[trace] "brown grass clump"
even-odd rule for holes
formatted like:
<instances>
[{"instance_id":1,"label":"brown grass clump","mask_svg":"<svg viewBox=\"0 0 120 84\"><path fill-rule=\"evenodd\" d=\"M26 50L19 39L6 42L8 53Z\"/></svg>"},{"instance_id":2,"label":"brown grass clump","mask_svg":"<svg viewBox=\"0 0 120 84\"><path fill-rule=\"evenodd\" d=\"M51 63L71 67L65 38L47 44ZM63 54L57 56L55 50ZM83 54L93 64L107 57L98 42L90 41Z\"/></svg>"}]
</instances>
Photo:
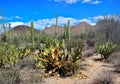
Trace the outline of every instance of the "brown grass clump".
<instances>
[{"instance_id":1,"label":"brown grass clump","mask_svg":"<svg viewBox=\"0 0 120 84\"><path fill-rule=\"evenodd\" d=\"M120 73L120 52L115 52L117 53L114 53L111 55L110 60L113 64L116 70L115 71Z\"/></svg>"},{"instance_id":2,"label":"brown grass clump","mask_svg":"<svg viewBox=\"0 0 120 84\"><path fill-rule=\"evenodd\" d=\"M94 78L96 79L94 79L92 84L116 84L114 82L114 78L113 74L108 71L104 70L102 71L100 71L102 72L96 75L98 76Z\"/></svg>"}]
</instances>

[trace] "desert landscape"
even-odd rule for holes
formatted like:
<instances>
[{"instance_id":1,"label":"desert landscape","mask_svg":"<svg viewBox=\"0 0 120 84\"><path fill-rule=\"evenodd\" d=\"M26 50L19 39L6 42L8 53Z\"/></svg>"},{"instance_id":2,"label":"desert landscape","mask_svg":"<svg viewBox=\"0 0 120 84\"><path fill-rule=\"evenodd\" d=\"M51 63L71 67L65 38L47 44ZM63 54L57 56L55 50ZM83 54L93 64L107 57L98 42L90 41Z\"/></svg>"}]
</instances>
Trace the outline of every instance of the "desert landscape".
<instances>
[{"instance_id":1,"label":"desert landscape","mask_svg":"<svg viewBox=\"0 0 120 84\"><path fill-rule=\"evenodd\" d=\"M120 19L119 12L116 12L120 9L116 9L115 13L113 11L109 11L110 15L108 13L101 16L95 17L90 17L82 19L71 18L76 16L80 16L73 13L78 13L79 8L77 8L81 6L89 8L93 6L98 6L99 10L96 10L96 12L90 14L95 14L100 11L99 15L103 12L102 4L109 8L109 5L104 5L105 2L101 0L83 0L79 1L75 0L62 0L64 1L58 0L53 1L51 0L46 0L40 3L31 1L30 2L27 9L31 9L26 11L22 10L27 8L17 7L19 6L14 4L19 2L12 3L20 10L13 10L14 14L19 14L23 15L24 19L18 16L16 16L9 18L7 17L13 13L8 14L5 5L5 1L0 1L0 8L2 8L0 14L0 84L120 84ZM32 15L27 13L34 9L38 9L42 10L41 17L38 17L39 12L35 12ZM53 18L48 20L53 14L52 12L46 13L49 11L48 8L55 13ZM81 10L87 17L89 14L88 14L82 9ZM115 2L111 0L106 3L111 3L115 4ZM26 7L26 0L22 7ZM71 17L62 17L66 15L71 15ZM7 5L14 9L14 7L9 4ZM32 10L31 4L35 5ZM81 13L81 18L85 16ZM35 20L38 18L42 18L37 21ZM69 10L74 12L69 13L69 11ZM68 11L62 11L63 9ZM27 20L31 20L28 23ZM118 6L119 1L116 5ZM94 11L92 8L90 10ZM48 19L44 19L44 17L47 18ZM22 11L22 13L18 12ZM37 6L40 5L40 7ZM54 5L54 10L53 8Z\"/></svg>"}]
</instances>

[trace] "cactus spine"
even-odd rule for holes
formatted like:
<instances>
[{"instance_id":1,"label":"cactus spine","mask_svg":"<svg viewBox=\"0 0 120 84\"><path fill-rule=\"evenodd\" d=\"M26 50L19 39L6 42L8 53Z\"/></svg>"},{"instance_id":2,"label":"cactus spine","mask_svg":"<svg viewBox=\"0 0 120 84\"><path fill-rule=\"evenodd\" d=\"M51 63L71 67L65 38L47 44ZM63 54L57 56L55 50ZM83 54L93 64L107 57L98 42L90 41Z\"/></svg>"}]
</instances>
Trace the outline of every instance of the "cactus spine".
<instances>
[{"instance_id":1,"label":"cactus spine","mask_svg":"<svg viewBox=\"0 0 120 84\"><path fill-rule=\"evenodd\" d=\"M56 14L56 32L55 33L57 39L58 37L58 14Z\"/></svg>"},{"instance_id":2,"label":"cactus spine","mask_svg":"<svg viewBox=\"0 0 120 84\"><path fill-rule=\"evenodd\" d=\"M34 23L35 22L31 21L31 39L32 47L33 49L35 45L34 44Z\"/></svg>"}]
</instances>

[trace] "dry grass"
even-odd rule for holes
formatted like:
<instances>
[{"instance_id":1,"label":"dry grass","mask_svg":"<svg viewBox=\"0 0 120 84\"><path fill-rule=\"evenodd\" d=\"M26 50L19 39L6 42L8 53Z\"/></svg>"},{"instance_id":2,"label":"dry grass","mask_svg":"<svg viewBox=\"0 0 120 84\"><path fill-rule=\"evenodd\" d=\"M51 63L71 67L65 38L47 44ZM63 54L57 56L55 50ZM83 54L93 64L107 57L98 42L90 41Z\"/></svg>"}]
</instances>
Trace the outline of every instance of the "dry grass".
<instances>
[{"instance_id":1,"label":"dry grass","mask_svg":"<svg viewBox=\"0 0 120 84\"><path fill-rule=\"evenodd\" d=\"M117 53L113 53L110 58L110 60L113 64L115 68L115 71L120 73L120 52L115 52Z\"/></svg>"},{"instance_id":2,"label":"dry grass","mask_svg":"<svg viewBox=\"0 0 120 84\"><path fill-rule=\"evenodd\" d=\"M97 77L94 78L96 79L93 79L93 84L116 84L114 82L114 78L115 78L111 72L104 70L97 74Z\"/></svg>"}]
</instances>

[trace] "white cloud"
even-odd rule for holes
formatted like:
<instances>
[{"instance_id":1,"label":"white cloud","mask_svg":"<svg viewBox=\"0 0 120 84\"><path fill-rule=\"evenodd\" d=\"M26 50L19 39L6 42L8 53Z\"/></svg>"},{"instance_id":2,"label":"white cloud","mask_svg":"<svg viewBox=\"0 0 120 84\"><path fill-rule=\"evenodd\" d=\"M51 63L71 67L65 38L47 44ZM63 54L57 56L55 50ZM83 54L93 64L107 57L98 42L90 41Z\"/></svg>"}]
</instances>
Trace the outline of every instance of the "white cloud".
<instances>
[{"instance_id":1,"label":"white cloud","mask_svg":"<svg viewBox=\"0 0 120 84\"><path fill-rule=\"evenodd\" d=\"M76 3L81 0L53 0L56 2L63 2L71 4Z\"/></svg>"},{"instance_id":2,"label":"white cloud","mask_svg":"<svg viewBox=\"0 0 120 84\"><path fill-rule=\"evenodd\" d=\"M82 0L82 3L86 3L93 4L98 4L103 2L100 0Z\"/></svg>"},{"instance_id":3,"label":"white cloud","mask_svg":"<svg viewBox=\"0 0 120 84\"><path fill-rule=\"evenodd\" d=\"M2 16L0 16L0 19L2 19Z\"/></svg>"},{"instance_id":4,"label":"white cloud","mask_svg":"<svg viewBox=\"0 0 120 84\"><path fill-rule=\"evenodd\" d=\"M82 3L90 3L92 1L90 0L82 0Z\"/></svg>"},{"instance_id":5,"label":"white cloud","mask_svg":"<svg viewBox=\"0 0 120 84\"><path fill-rule=\"evenodd\" d=\"M56 23L56 18L52 18L50 19L41 19L37 21L34 21L35 28L38 29L44 29L46 26L49 27L52 25L55 25ZM72 18L67 18L60 16L58 19L58 23L61 27L62 26L67 23L68 19L69 21L70 19L71 25L75 25L75 24L79 23L79 20ZM30 23L27 23L28 26Z\"/></svg>"},{"instance_id":6,"label":"white cloud","mask_svg":"<svg viewBox=\"0 0 120 84\"><path fill-rule=\"evenodd\" d=\"M102 19L104 17L102 16L98 16L85 18L81 19L77 19L69 17L65 17L59 16L58 21L58 25L60 26L64 26L62 25L67 24L67 21L70 20L70 25L73 26L79 23L84 21L92 25L95 25L98 19ZM53 18L49 19L40 19L36 21L34 21L34 25L36 29L41 30L45 28L46 26L49 27L56 24L56 18ZM26 25L30 26L30 22L25 22L27 23L21 22L10 22L12 27L14 27L18 25Z\"/></svg>"},{"instance_id":7,"label":"white cloud","mask_svg":"<svg viewBox=\"0 0 120 84\"><path fill-rule=\"evenodd\" d=\"M93 0L92 4L98 4L103 2L99 0L98 0L94 1Z\"/></svg>"},{"instance_id":8,"label":"white cloud","mask_svg":"<svg viewBox=\"0 0 120 84\"><path fill-rule=\"evenodd\" d=\"M92 25L95 25L96 23L99 19L103 19L105 17L103 16L100 15L100 16L89 17L81 19L77 19L69 17L67 17L59 16L58 21L58 25L60 26L64 26L62 25L67 24L67 21L70 20L70 25L73 26L79 24L79 23L84 21ZM36 29L41 30L45 28L46 26L49 27L56 24L56 18L52 18L48 19L40 19L36 21L34 21L34 25ZM27 23L23 22L10 22L12 27L14 27L20 25L25 25L30 26L30 22L25 22ZM119 17L115 16L112 16L117 20ZM113 17L110 15L108 15L108 19L109 18Z\"/></svg>"},{"instance_id":9,"label":"white cloud","mask_svg":"<svg viewBox=\"0 0 120 84\"><path fill-rule=\"evenodd\" d=\"M76 3L81 0L66 0L66 3L71 3L69 4Z\"/></svg>"},{"instance_id":10,"label":"white cloud","mask_svg":"<svg viewBox=\"0 0 120 84\"><path fill-rule=\"evenodd\" d=\"M78 2L91 4L98 4L103 2L100 0L53 0L56 2L64 2L69 4L73 4Z\"/></svg>"},{"instance_id":11,"label":"white cloud","mask_svg":"<svg viewBox=\"0 0 120 84\"><path fill-rule=\"evenodd\" d=\"M19 20L24 19L22 17L18 16L14 16L12 17L4 17L5 20L8 20L19 19ZM2 16L0 16L0 19L2 19Z\"/></svg>"},{"instance_id":12,"label":"white cloud","mask_svg":"<svg viewBox=\"0 0 120 84\"><path fill-rule=\"evenodd\" d=\"M20 25L25 25L27 23L21 22L9 22L11 23L11 27L14 27Z\"/></svg>"},{"instance_id":13,"label":"white cloud","mask_svg":"<svg viewBox=\"0 0 120 84\"><path fill-rule=\"evenodd\" d=\"M85 19L81 19L80 22L86 22L90 24L91 25L95 25L97 23L88 18L83 18Z\"/></svg>"},{"instance_id":14,"label":"white cloud","mask_svg":"<svg viewBox=\"0 0 120 84\"><path fill-rule=\"evenodd\" d=\"M15 16L12 18L19 19L23 19L23 18L19 16Z\"/></svg>"},{"instance_id":15,"label":"white cloud","mask_svg":"<svg viewBox=\"0 0 120 84\"><path fill-rule=\"evenodd\" d=\"M103 16L97 16L93 17L94 20L103 19L105 17Z\"/></svg>"}]
</instances>

